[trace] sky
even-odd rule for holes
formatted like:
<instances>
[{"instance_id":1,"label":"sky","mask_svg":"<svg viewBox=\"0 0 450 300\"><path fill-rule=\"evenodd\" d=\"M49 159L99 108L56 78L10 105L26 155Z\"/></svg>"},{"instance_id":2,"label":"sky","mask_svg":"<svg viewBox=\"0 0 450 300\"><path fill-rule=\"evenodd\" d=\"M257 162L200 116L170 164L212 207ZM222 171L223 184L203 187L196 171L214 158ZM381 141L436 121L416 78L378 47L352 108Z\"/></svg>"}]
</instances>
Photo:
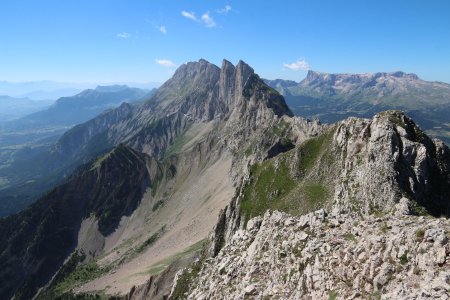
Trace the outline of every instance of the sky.
<instances>
[{"instance_id":1,"label":"sky","mask_svg":"<svg viewBox=\"0 0 450 300\"><path fill-rule=\"evenodd\" d=\"M0 0L0 81L18 82L44 80L71 82L165 82L181 64L203 58L219 66L224 58L234 63L243 60L252 66L261 77L271 79L279 78L299 81L304 78L308 70L337 73L359 73L400 70L415 73L425 80L450 82L450 0L362 1L310 1L255 1L251 0L239 1L200 0L196 1L142 0Z\"/></svg>"}]
</instances>

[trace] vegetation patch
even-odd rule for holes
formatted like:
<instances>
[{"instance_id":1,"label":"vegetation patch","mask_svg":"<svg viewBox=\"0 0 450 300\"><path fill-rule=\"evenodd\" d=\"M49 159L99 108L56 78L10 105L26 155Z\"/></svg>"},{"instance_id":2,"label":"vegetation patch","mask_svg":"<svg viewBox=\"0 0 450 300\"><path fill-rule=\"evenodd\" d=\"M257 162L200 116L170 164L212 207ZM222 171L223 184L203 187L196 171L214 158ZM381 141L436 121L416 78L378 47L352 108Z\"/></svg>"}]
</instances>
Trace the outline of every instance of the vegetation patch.
<instances>
[{"instance_id":1,"label":"vegetation patch","mask_svg":"<svg viewBox=\"0 0 450 300\"><path fill-rule=\"evenodd\" d=\"M387 233L389 228L389 227L384 221L380 226L380 231L383 233Z\"/></svg>"},{"instance_id":2,"label":"vegetation patch","mask_svg":"<svg viewBox=\"0 0 450 300\"><path fill-rule=\"evenodd\" d=\"M103 162L110 156L113 151L112 149L111 151L107 152L107 153L102 155L95 160L90 169L91 170L97 169L97 168L101 166L102 162Z\"/></svg>"},{"instance_id":3,"label":"vegetation patch","mask_svg":"<svg viewBox=\"0 0 450 300\"><path fill-rule=\"evenodd\" d=\"M337 298L338 294L336 291L332 290L330 290L328 294L328 300L335 300Z\"/></svg>"},{"instance_id":4,"label":"vegetation patch","mask_svg":"<svg viewBox=\"0 0 450 300\"><path fill-rule=\"evenodd\" d=\"M186 135L186 131L182 134L181 134L174 139L172 143L167 149L165 152L164 156L165 158L169 158L171 156L179 154L182 150L185 145L190 141L190 137Z\"/></svg>"},{"instance_id":5,"label":"vegetation patch","mask_svg":"<svg viewBox=\"0 0 450 300\"><path fill-rule=\"evenodd\" d=\"M263 214L268 209L281 209L282 203L281 199L289 193L295 186L295 182L290 174L289 168L285 159L281 159L277 167L275 167L272 160L267 160L260 164L252 165L250 172L252 178L250 184L246 187L240 207L246 220L250 219L252 217Z\"/></svg>"},{"instance_id":6,"label":"vegetation patch","mask_svg":"<svg viewBox=\"0 0 450 300\"><path fill-rule=\"evenodd\" d=\"M425 233L425 230L423 228L419 228L421 229L416 230L415 235L416 233L416 240L420 242L423 241Z\"/></svg>"},{"instance_id":7,"label":"vegetation patch","mask_svg":"<svg viewBox=\"0 0 450 300\"><path fill-rule=\"evenodd\" d=\"M314 168L317 164L326 163L330 167L333 162L329 149L330 141L334 130L320 136L306 141L296 149L277 155L276 157L251 166L250 171L250 180L244 188L240 205L240 209L245 223L251 218L262 214L269 209L283 211L295 215L303 214L321 208L325 205L330 193L325 182L320 178L323 178L312 171L319 168Z\"/></svg>"},{"instance_id":8,"label":"vegetation patch","mask_svg":"<svg viewBox=\"0 0 450 300\"><path fill-rule=\"evenodd\" d=\"M186 295L189 290L190 287L192 282L198 275L201 269L201 268L203 261L199 260L192 265L190 269L184 271L178 278L177 283L170 299L182 299L186 298Z\"/></svg>"},{"instance_id":9,"label":"vegetation patch","mask_svg":"<svg viewBox=\"0 0 450 300\"><path fill-rule=\"evenodd\" d=\"M352 241L356 241L356 237L351 233L345 233L343 236L345 240Z\"/></svg>"},{"instance_id":10,"label":"vegetation patch","mask_svg":"<svg viewBox=\"0 0 450 300\"><path fill-rule=\"evenodd\" d=\"M193 281L197 278L199 273L201 270L205 257L206 247L207 243L204 240L199 243L200 248L198 250L202 249L203 252L200 258L192 264L190 268L186 270L179 276L170 299L182 299L186 298L186 295L192 285Z\"/></svg>"},{"instance_id":11,"label":"vegetation patch","mask_svg":"<svg viewBox=\"0 0 450 300\"><path fill-rule=\"evenodd\" d=\"M308 204L312 209L316 208L320 208L321 204L323 204L323 200L327 199L328 193L328 192L324 185L318 182L306 182L306 183L302 185L301 193L302 191Z\"/></svg>"},{"instance_id":12,"label":"vegetation patch","mask_svg":"<svg viewBox=\"0 0 450 300\"><path fill-rule=\"evenodd\" d=\"M91 261L90 263L78 267L71 273L60 282L56 285L55 290L56 294L62 294L66 291L82 283L84 283L99 277L104 274L110 271L110 267L104 268L99 267L95 261Z\"/></svg>"},{"instance_id":13,"label":"vegetation patch","mask_svg":"<svg viewBox=\"0 0 450 300\"><path fill-rule=\"evenodd\" d=\"M42 292L40 292L36 299L38 300L51 299L106 299L101 297L103 295L93 294L87 294L75 295L67 292L76 286L94 279L110 271L110 267L103 268L99 267L95 261L92 261L84 265L79 265L79 263L85 259L85 255L76 251L71 256L56 275L49 287L45 288Z\"/></svg>"},{"instance_id":14,"label":"vegetation patch","mask_svg":"<svg viewBox=\"0 0 450 300\"><path fill-rule=\"evenodd\" d=\"M425 216L429 215L429 214L426 208L415 201L411 201L411 211L413 215L421 216Z\"/></svg>"},{"instance_id":15,"label":"vegetation patch","mask_svg":"<svg viewBox=\"0 0 450 300\"><path fill-rule=\"evenodd\" d=\"M159 200L152 206L152 210L153 212L157 210L161 207L163 206L164 202L163 200Z\"/></svg>"},{"instance_id":16,"label":"vegetation patch","mask_svg":"<svg viewBox=\"0 0 450 300\"><path fill-rule=\"evenodd\" d=\"M403 265L407 264L408 261L407 252L406 250L403 255L400 256L399 261L400 259L400 264Z\"/></svg>"},{"instance_id":17,"label":"vegetation patch","mask_svg":"<svg viewBox=\"0 0 450 300\"><path fill-rule=\"evenodd\" d=\"M178 253L172 256L166 258L152 265L144 272L142 272L135 275L154 275L160 273L172 263L177 260L193 253L201 250L204 249L207 244L207 240L205 239L204 239L190 246L181 252Z\"/></svg>"},{"instance_id":18,"label":"vegetation patch","mask_svg":"<svg viewBox=\"0 0 450 300\"><path fill-rule=\"evenodd\" d=\"M147 248L154 244L162 235L164 233L166 225L163 225L158 231L153 234L141 245L139 247L137 250L138 254L139 253L143 251Z\"/></svg>"},{"instance_id":19,"label":"vegetation patch","mask_svg":"<svg viewBox=\"0 0 450 300\"><path fill-rule=\"evenodd\" d=\"M390 113L388 120L396 125L397 126L406 129L406 125L405 124L401 118L398 114L394 112L395 113Z\"/></svg>"}]
</instances>

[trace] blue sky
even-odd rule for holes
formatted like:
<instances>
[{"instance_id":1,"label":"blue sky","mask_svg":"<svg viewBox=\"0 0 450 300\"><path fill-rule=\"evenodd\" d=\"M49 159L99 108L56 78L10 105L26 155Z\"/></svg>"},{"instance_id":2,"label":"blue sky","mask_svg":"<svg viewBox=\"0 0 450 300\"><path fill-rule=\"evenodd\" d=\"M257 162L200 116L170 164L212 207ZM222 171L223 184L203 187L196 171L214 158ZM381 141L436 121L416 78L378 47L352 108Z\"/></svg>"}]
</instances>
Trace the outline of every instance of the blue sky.
<instances>
[{"instance_id":1,"label":"blue sky","mask_svg":"<svg viewBox=\"0 0 450 300\"><path fill-rule=\"evenodd\" d=\"M86 0L69 1L53 0L0 0L0 80L17 81L51 80L73 82L162 82L170 77L176 67L185 62L204 58L219 65L224 57L236 64L240 58L250 64L262 77L301 80L309 69L326 72L355 73L402 70L416 73L424 79L450 82L450 1L427 0L387 1L228 1Z\"/></svg>"}]
</instances>

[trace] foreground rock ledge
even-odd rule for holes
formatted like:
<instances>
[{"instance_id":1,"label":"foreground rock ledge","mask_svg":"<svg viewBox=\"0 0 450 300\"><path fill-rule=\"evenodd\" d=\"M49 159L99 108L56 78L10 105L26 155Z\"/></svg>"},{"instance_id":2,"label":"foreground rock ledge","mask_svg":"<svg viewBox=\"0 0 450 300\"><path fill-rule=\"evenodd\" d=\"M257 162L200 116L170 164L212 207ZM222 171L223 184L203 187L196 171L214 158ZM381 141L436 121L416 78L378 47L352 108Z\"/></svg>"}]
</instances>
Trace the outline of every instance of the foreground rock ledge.
<instances>
[{"instance_id":1,"label":"foreground rock ledge","mask_svg":"<svg viewBox=\"0 0 450 300\"><path fill-rule=\"evenodd\" d=\"M342 214L328 214L326 210L320 210L300 217L295 217L277 211L273 212L268 211L263 217L255 217L248 222L246 230L238 230L217 257L206 260L187 297L189 299L369 299L449 299L450 279L450 245L448 241L450 229L450 220L441 218L410 216L353 216Z\"/></svg>"}]
</instances>

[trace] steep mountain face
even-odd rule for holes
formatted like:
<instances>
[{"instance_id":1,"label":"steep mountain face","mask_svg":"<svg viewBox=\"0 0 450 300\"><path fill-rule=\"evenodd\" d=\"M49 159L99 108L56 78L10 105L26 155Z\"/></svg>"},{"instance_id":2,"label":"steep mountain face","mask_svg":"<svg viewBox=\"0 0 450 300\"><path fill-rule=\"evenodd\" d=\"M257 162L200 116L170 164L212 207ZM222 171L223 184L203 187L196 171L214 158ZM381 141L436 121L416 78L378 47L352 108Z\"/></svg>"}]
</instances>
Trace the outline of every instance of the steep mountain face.
<instances>
[{"instance_id":1,"label":"steep mountain face","mask_svg":"<svg viewBox=\"0 0 450 300\"><path fill-rule=\"evenodd\" d=\"M403 110L412 117L430 134L438 137L448 142L450 137L448 134L449 130L450 85L442 82L429 82L422 80L416 75L402 72L358 74L332 74L309 71L307 77L296 85L292 81L274 80L265 80L268 84L284 95L288 104L296 114L306 117L318 117L324 122L335 122L351 116L360 117L371 117L382 110L395 109Z\"/></svg>"},{"instance_id":2,"label":"steep mountain face","mask_svg":"<svg viewBox=\"0 0 450 300\"><path fill-rule=\"evenodd\" d=\"M125 117L105 123L109 126L97 126L114 115L123 116L124 107L119 108L79 126L66 133L55 146L56 152L66 153L68 151L75 153L81 149L89 147L101 140L106 144L114 145L123 142L135 148L152 156L161 157L169 144L192 123L216 121L218 126L251 131L255 130L257 126L269 121L275 116L280 117L284 115L291 116L292 114L281 96L262 82L251 67L241 61L236 67L227 61L223 62L222 69L204 60L198 62L188 63L180 67L175 73L173 77L161 86L150 100Z\"/></svg>"},{"instance_id":3,"label":"steep mountain face","mask_svg":"<svg viewBox=\"0 0 450 300\"><path fill-rule=\"evenodd\" d=\"M105 236L112 232L118 225L122 216L131 214L138 206L144 192L158 174L150 174L148 166L152 164L148 158L125 146L121 146L90 164L83 166L64 183L49 192L37 202L21 213L0 220L0 237L2 241L0 250L1 280L0 297L7 300L15 293L15 299L30 299L36 292L38 288L47 283L67 257L77 245L77 236L83 219L87 218L92 214L96 217L99 232Z\"/></svg>"}]
</instances>

